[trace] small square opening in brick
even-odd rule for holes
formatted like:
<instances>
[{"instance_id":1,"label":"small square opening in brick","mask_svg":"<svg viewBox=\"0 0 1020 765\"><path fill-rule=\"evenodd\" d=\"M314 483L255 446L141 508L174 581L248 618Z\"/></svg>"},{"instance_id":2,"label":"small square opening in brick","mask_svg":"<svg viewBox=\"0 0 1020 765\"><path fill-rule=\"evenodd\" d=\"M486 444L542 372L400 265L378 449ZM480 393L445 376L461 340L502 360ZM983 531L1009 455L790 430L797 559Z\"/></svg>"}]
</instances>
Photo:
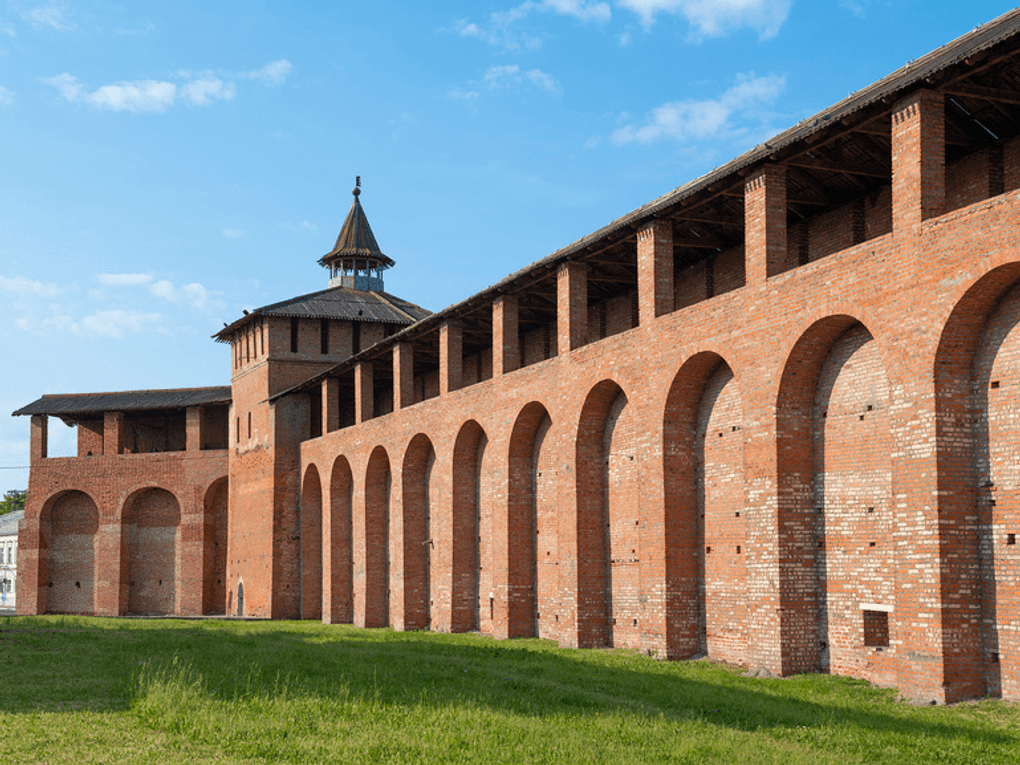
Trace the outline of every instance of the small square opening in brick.
<instances>
[{"instance_id":1,"label":"small square opening in brick","mask_svg":"<svg viewBox=\"0 0 1020 765\"><path fill-rule=\"evenodd\" d=\"M741 547L742 546L738 545L736 547L736 554L741 554Z\"/></svg>"},{"instance_id":2,"label":"small square opening in brick","mask_svg":"<svg viewBox=\"0 0 1020 765\"><path fill-rule=\"evenodd\" d=\"M707 554L711 553L711 546L706 546L706 554Z\"/></svg>"},{"instance_id":3,"label":"small square opening in brick","mask_svg":"<svg viewBox=\"0 0 1020 765\"><path fill-rule=\"evenodd\" d=\"M888 613L884 611L863 610L863 619L864 643L865 647L889 647L889 634Z\"/></svg>"},{"instance_id":4,"label":"small square opening in brick","mask_svg":"<svg viewBox=\"0 0 1020 765\"><path fill-rule=\"evenodd\" d=\"M992 380L990 384L990 388L993 389L998 389L1000 386L1000 381L996 380Z\"/></svg>"},{"instance_id":5,"label":"small square opening in brick","mask_svg":"<svg viewBox=\"0 0 1020 765\"><path fill-rule=\"evenodd\" d=\"M1008 545L1016 545L1016 534L1014 533L1007 534L1006 543Z\"/></svg>"}]
</instances>

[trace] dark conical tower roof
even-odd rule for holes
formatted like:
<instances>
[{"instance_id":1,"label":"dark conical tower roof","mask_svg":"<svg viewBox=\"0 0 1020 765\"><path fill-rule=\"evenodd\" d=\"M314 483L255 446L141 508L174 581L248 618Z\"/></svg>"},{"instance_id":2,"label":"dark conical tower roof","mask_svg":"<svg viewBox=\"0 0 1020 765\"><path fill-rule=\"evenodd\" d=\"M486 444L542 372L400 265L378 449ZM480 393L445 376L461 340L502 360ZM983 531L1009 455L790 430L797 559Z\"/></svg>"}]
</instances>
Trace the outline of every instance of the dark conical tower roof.
<instances>
[{"instance_id":1,"label":"dark conical tower roof","mask_svg":"<svg viewBox=\"0 0 1020 765\"><path fill-rule=\"evenodd\" d=\"M354 199L333 249L318 261L325 267L333 266L340 268L346 265L350 268L352 261L368 262L373 267L382 269L391 267L396 264L392 259L382 253L360 202L360 176L353 191Z\"/></svg>"}]
</instances>

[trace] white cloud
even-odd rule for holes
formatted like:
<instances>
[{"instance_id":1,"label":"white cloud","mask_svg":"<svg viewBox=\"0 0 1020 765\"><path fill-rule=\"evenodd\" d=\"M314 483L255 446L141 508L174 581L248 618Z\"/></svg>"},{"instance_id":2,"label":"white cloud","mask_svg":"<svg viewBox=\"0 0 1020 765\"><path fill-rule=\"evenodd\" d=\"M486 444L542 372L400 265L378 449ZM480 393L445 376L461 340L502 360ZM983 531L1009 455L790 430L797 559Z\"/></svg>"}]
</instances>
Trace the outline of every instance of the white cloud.
<instances>
[{"instance_id":1,"label":"white cloud","mask_svg":"<svg viewBox=\"0 0 1020 765\"><path fill-rule=\"evenodd\" d=\"M287 222L282 224L285 229L295 231L316 231L318 226L306 220L304 220L299 223Z\"/></svg>"},{"instance_id":2,"label":"white cloud","mask_svg":"<svg viewBox=\"0 0 1020 765\"><path fill-rule=\"evenodd\" d=\"M737 83L715 99L696 101L691 100L672 102L653 109L643 125L628 125L619 129L612 134L612 140L617 144L640 143L648 144L667 139L682 141L691 141L739 135L743 130L735 124L735 118L751 116L758 107L775 100L785 87L785 78L774 74L758 78L752 73L738 75Z\"/></svg>"},{"instance_id":3,"label":"white cloud","mask_svg":"<svg viewBox=\"0 0 1020 765\"><path fill-rule=\"evenodd\" d=\"M237 239L241 238L245 236L247 232L243 230L239 229L224 228L222 232L222 237L229 239Z\"/></svg>"},{"instance_id":4,"label":"white cloud","mask_svg":"<svg viewBox=\"0 0 1020 765\"><path fill-rule=\"evenodd\" d=\"M16 323L19 329L47 334L52 332L65 333L84 336L102 336L120 338L127 332L138 333L148 324L159 323L164 319L160 313L117 309L97 311L78 320L67 313L54 313L39 323L30 317L19 318Z\"/></svg>"},{"instance_id":5,"label":"white cloud","mask_svg":"<svg viewBox=\"0 0 1020 765\"><path fill-rule=\"evenodd\" d=\"M61 290L57 285L39 282L30 280L23 277L7 277L0 275L0 290L7 292L18 293L23 295L28 294L44 297L49 297L60 294Z\"/></svg>"},{"instance_id":6,"label":"white cloud","mask_svg":"<svg viewBox=\"0 0 1020 765\"><path fill-rule=\"evenodd\" d=\"M745 27L756 29L762 38L772 37L777 33L789 14L792 0L617 0L618 4L636 13L646 28L651 26L656 14L661 12L684 16L691 25L697 37L719 36L730 30Z\"/></svg>"},{"instance_id":7,"label":"white cloud","mask_svg":"<svg viewBox=\"0 0 1020 765\"><path fill-rule=\"evenodd\" d=\"M161 314L154 312L143 312L115 309L100 311L85 317L78 322L72 322L68 328L76 334L107 336L117 338L123 337L125 330L136 334L147 324L160 322L162 318ZM63 322L68 317L57 317Z\"/></svg>"},{"instance_id":8,"label":"white cloud","mask_svg":"<svg viewBox=\"0 0 1020 765\"><path fill-rule=\"evenodd\" d=\"M200 283L191 283L178 287L168 280L161 280L153 283L150 289L153 295L173 303L185 303L191 307L200 310L211 306L212 294Z\"/></svg>"},{"instance_id":9,"label":"white cloud","mask_svg":"<svg viewBox=\"0 0 1020 765\"><path fill-rule=\"evenodd\" d=\"M0 86L0 107L10 107L14 102L14 92L3 86Z\"/></svg>"},{"instance_id":10,"label":"white cloud","mask_svg":"<svg viewBox=\"0 0 1020 765\"><path fill-rule=\"evenodd\" d=\"M180 87L180 93L182 98L197 106L205 106L216 100L232 100L236 95L236 88L234 84L229 82L225 83L218 78L204 78L191 80Z\"/></svg>"},{"instance_id":11,"label":"white cloud","mask_svg":"<svg viewBox=\"0 0 1020 765\"><path fill-rule=\"evenodd\" d=\"M52 2L50 4L30 9L22 12L22 18L37 28L46 26L58 31L72 31L78 27L70 17L70 13L66 3Z\"/></svg>"},{"instance_id":12,"label":"white cloud","mask_svg":"<svg viewBox=\"0 0 1020 765\"><path fill-rule=\"evenodd\" d=\"M153 277L149 274L100 274L96 277L99 282L106 285L117 286L135 286L147 284L152 281Z\"/></svg>"},{"instance_id":13,"label":"white cloud","mask_svg":"<svg viewBox=\"0 0 1020 765\"><path fill-rule=\"evenodd\" d=\"M584 21L606 22L610 19L611 13L609 4L605 2L588 2L584 0L546 0L540 4L541 9L550 10L563 15L572 16Z\"/></svg>"},{"instance_id":14,"label":"white cloud","mask_svg":"<svg viewBox=\"0 0 1020 765\"><path fill-rule=\"evenodd\" d=\"M243 75L248 78L258 80L268 85L279 85L283 83L293 68L291 62L285 59L279 59L270 63L258 70L248 72Z\"/></svg>"},{"instance_id":15,"label":"white cloud","mask_svg":"<svg viewBox=\"0 0 1020 765\"><path fill-rule=\"evenodd\" d=\"M475 101L480 96L479 92L472 90L466 90L459 88L452 88L447 94L447 99L455 101L462 101L470 103Z\"/></svg>"},{"instance_id":16,"label":"white cloud","mask_svg":"<svg viewBox=\"0 0 1020 765\"><path fill-rule=\"evenodd\" d=\"M519 86L523 84L530 84L542 90L555 92L557 88L555 81L551 76L537 69L522 71L518 65L505 65L492 67L486 71L483 80L488 89L500 89Z\"/></svg>"},{"instance_id":17,"label":"white cloud","mask_svg":"<svg viewBox=\"0 0 1020 765\"><path fill-rule=\"evenodd\" d=\"M180 74L187 80L181 85L169 81L141 80L104 85L91 92L72 74L65 72L56 76L44 79L44 83L55 87L69 103L84 103L97 110L122 111L138 113L162 113L180 101L196 106L206 106L216 101L231 101L236 95L236 86L231 82L225 82L209 72L192 75L185 72Z\"/></svg>"},{"instance_id":18,"label":"white cloud","mask_svg":"<svg viewBox=\"0 0 1020 765\"><path fill-rule=\"evenodd\" d=\"M0 32L1 32L12 38L17 36L16 30L14 26L8 22L0 22Z\"/></svg>"},{"instance_id":19,"label":"white cloud","mask_svg":"<svg viewBox=\"0 0 1020 765\"><path fill-rule=\"evenodd\" d=\"M608 2L593 0L528 0L508 10L490 13L488 25L483 26L465 19L456 21L454 26L456 33L463 37L475 38L510 51L525 49L532 50L541 47L541 39L516 29L517 24L534 13L551 13L572 17L582 21L589 21L601 23L607 22L611 17L611 8Z\"/></svg>"},{"instance_id":20,"label":"white cloud","mask_svg":"<svg viewBox=\"0 0 1020 765\"><path fill-rule=\"evenodd\" d=\"M46 78L42 80L45 84L50 85L58 89L63 97L70 102L74 102L80 99L84 88L75 77L66 72L50 78Z\"/></svg>"}]
</instances>

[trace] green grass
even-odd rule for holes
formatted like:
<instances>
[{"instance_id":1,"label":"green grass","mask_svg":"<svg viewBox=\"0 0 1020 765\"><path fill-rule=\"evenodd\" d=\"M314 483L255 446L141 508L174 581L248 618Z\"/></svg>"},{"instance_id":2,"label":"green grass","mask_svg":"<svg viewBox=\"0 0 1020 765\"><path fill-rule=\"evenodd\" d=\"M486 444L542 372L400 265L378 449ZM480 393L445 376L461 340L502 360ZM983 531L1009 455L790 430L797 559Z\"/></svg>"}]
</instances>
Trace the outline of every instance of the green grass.
<instances>
[{"instance_id":1,"label":"green grass","mask_svg":"<svg viewBox=\"0 0 1020 765\"><path fill-rule=\"evenodd\" d=\"M553 763L848 763L1020 763L1020 707L992 700L949 707L916 707L897 701L895 691L875 689L860 681L811 674L783 680L746 678L739 670L707 662L661 662L626 651L570 651L541 640L496 641L478 636L368 630L306 622L251 622L99 619L70 617L0 617L0 761L57 763L428 762Z\"/></svg>"}]
</instances>

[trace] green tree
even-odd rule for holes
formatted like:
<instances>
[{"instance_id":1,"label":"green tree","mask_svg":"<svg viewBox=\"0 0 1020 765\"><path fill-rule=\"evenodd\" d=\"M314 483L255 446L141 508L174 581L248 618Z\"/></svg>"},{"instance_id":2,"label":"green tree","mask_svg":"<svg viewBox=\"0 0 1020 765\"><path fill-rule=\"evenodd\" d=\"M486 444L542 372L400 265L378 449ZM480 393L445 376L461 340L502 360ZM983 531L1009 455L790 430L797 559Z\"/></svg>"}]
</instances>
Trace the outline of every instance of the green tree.
<instances>
[{"instance_id":1,"label":"green tree","mask_svg":"<svg viewBox=\"0 0 1020 765\"><path fill-rule=\"evenodd\" d=\"M24 509L27 496L27 490L10 490L5 493L3 500L0 500L0 515Z\"/></svg>"}]
</instances>

